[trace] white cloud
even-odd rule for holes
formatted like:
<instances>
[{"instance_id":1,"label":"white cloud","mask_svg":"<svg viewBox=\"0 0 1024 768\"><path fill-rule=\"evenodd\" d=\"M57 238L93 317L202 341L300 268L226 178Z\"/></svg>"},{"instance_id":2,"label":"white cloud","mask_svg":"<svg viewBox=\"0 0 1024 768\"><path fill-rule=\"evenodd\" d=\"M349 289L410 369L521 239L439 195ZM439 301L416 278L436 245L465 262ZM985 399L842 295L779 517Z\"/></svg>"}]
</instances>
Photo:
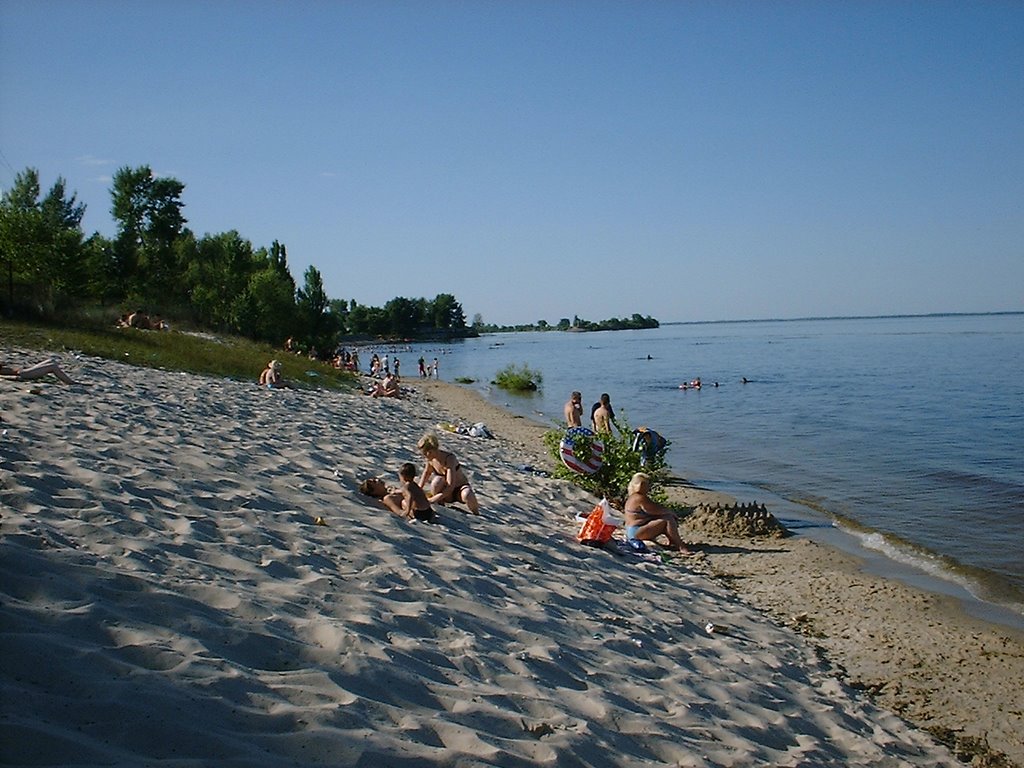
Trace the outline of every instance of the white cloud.
<instances>
[{"instance_id":1,"label":"white cloud","mask_svg":"<svg viewBox=\"0 0 1024 768\"><path fill-rule=\"evenodd\" d=\"M99 158L88 154L79 157L74 160L81 165L90 166L100 166L111 165L114 161L107 159Z\"/></svg>"}]
</instances>

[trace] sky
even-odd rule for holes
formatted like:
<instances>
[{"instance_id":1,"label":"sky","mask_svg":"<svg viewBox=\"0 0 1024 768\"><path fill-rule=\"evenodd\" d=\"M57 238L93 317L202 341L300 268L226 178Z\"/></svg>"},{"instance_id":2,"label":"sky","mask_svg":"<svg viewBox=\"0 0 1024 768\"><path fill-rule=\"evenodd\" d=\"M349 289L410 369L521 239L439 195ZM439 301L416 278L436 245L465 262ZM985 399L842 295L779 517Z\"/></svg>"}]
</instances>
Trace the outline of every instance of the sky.
<instances>
[{"instance_id":1,"label":"sky","mask_svg":"<svg viewBox=\"0 0 1024 768\"><path fill-rule=\"evenodd\" d=\"M281 241L298 284L310 264L320 270L328 296L380 307L392 298L455 294L468 318L501 324L650 315L663 322L1024 310L1024 2L919 2L556 0L454 1L0 0L0 189L28 166L39 170L44 191L61 175L87 209L83 229L111 236L110 179L119 168L144 166L184 183L185 217L197 236L235 230L258 247Z\"/></svg>"}]
</instances>

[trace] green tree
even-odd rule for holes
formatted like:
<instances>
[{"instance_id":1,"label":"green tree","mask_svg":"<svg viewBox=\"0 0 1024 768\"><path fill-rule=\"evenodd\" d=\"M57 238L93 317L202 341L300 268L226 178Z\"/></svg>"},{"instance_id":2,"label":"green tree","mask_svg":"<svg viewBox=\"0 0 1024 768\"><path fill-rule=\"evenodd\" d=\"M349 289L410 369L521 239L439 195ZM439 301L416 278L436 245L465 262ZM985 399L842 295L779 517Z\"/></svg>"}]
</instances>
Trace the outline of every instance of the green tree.
<instances>
[{"instance_id":1,"label":"green tree","mask_svg":"<svg viewBox=\"0 0 1024 768\"><path fill-rule=\"evenodd\" d=\"M181 199L185 184L170 177L154 177L148 165L137 168L122 167L114 175L112 190L112 214L119 225L113 251L115 272L121 276L123 295L156 306L173 305L187 298L181 294L182 276L174 244L184 231L186 220L182 212L184 205Z\"/></svg>"},{"instance_id":2,"label":"green tree","mask_svg":"<svg viewBox=\"0 0 1024 768\"><path fill-rule=\"evenodd\" d=\"M275 266L269 263L250 277L248 284L241 294L234 299L232 307L232 323L236 331L243 335L277 345L295 333L295 317L296 313L295 286L290 274L284 274Z\"/></svg>"},{"instance_id":3,"label":"green tree","mask_svg":"<svg viewBox=\"0 0 1024 768\"><path fill-rule=\"evenodd\" d=\"M423 322L422 303L403 297L397 297L388 301L383 310L387 318L389 335L405 338L415 335Z\"/></svg>"},{"instance_id":4,"label":"green tree","mask_svg":"<svg viewBox=\"0 0 1024 768\"><path fill-rule=\"evenodd\" d=\"M9 313L14 309L16 288L19 298L36 311L51 313L68 299L82 295L86 283L83 259L81 222L86 205L77 203L74 195L68 198L64 179L60 177L41 201L38 171L31 167L16 175L13 185L0 200L0 255L6 267L6 302Z\"/></svg>"},{"instance_id":5,"label":"green tree","mask_svg":"<svg viewBox=\"0 0 1024 768\"><path fill-rule=\"evenodd\" d=\"M438 294L430 305L431 321L435 329L451 333L456 332L462 332L466 331L464 309L452 294Z\"/></svg>"},{"instance_id":6,"label":"green tree","mask_svg":"<svg viewBox=\"0 0 1024 768\"><path fill-rule=\"evenodd\" d=\"M191 253L179 257L183 264L183 279L193 314L197 321L207 327L225 329L233 324L236 300L247 288L254 273L262 269L273 269L267 256L258 257L249 241L241 237L236 230L224 233L205 236L190 249ZM177 239L181 251L187 250L181 245L193 241L190 232Z\"/></svg>"},{"instance_id":7,"label":"green tree","mask_svg":"<svg viewBox=\"0 0 1024 768\"><path fill-rule=\"evenodd\" d=\"M296 308L300 339L322 351L334 344L338 329L336 318L330 312L330 304L324 288L320 272L311 265L304 274L304 287L297 291Z\"/></svg>"}]
</instances>

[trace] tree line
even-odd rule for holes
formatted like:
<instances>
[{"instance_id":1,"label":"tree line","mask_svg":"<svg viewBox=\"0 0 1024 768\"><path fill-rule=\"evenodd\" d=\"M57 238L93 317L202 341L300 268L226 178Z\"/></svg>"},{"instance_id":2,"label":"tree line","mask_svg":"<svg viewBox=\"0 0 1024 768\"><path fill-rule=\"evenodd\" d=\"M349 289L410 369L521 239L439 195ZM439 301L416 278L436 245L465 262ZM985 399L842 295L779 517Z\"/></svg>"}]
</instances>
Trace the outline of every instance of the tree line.
<instances>
[{"instance_id":1,"label":"tree line","mask_svg":"<svg viewBox=\"0 0 1024 768\"><path fill-rule=\"evenodd\" d=\"M86 206L69 193L61 176L43 196L37 169L26 168L0 198L0 258L6 290L0 290L0 306L5 316L30 316L60 320L108 311L127 312L139 310L210 330L229 332L276 345L293 336L303 346L329 350L344 336L415 338L429 336L456 337L476 334L467 325L462 307L452 294L440 294L433 299L395 297L383 307L362 306L354 299L328 299L319 270L310 265L299 288L289 270L285 245L275 240L269 247L256 247L235 230L198 237L188 228L181 197L186 185L172 177L156 177L148 166L119 168L112 179L111 212L117 226L114 238L84 234L81 225Z\"/></svg>"},{"instance_id":2,"label":"tree line","mask_svg":"<svg viewBox=\"0 0 1024 768\"><path fill-rule=\"evenodd\" d=\"M484 323L479 315L474 317L473 328L480 333L537 331L575 331L579 332L613 330L644 329L658 328L660 324L656 318L635 313L629 318L612 318L600 321L591 321L575 316L571 321L567 318L562 318L558 323L553 325L544 320L540 320L533 324L502 326Z\"/></svg>"}]
</instances>

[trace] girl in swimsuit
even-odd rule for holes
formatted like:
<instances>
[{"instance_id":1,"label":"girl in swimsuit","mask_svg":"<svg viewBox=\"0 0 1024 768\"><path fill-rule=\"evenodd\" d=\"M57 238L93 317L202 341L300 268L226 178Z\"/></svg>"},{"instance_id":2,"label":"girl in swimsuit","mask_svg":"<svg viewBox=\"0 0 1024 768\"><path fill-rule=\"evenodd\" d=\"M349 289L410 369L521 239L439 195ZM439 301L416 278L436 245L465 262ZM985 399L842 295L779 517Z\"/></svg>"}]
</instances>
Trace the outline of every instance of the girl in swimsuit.
<instances>
[{"instance_id":1,"label":"girl in swimsuit","mask_svg":"<svg viewBox=\"0 0 1024 768\"><path fill-rule=\"evenodd\" d=\"M459 501L464 502L472 514L479 514L479 503L465 473L454 454L440 450L437 435L428 432L418 441L417 446L426 461L419 485L428 493L429 502L444 504Z\"/></svg>"},{"instance_id":2,"label":"girl in swimsuit","mask_svg":"<svg viewBox=\"0 0 1024 768\"><path fill-rule=\"evenodd\" d=\"M664 535L668 538L672 548L684 554L695 554L683 542L679 534L677 517L673 511L662 506L649 498L650 478L644 473L636 473L631 480L627 489L628 496L624 506L625 521L627 538L640 540L653 541L660 535Z\"/></svg>"}]
</instances>

